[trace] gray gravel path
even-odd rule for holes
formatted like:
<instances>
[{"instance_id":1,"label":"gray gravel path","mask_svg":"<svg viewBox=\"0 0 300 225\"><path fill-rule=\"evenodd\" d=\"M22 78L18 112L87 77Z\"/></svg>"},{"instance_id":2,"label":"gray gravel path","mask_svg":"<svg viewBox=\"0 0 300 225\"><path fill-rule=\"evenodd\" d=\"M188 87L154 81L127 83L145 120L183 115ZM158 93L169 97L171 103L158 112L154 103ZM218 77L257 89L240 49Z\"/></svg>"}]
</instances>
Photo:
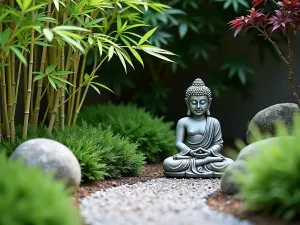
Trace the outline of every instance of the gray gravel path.
<instances>
[{"instance_id":1,"label":"gray gravel path","mask_svg":"<svg viewBox=\"0 0 300 225\"><path fill-rule=\"evenodd\" d=\"M125 185L112 188L97 192L90 196L83 199L80 204L81 213L87 225L202 225L252 225L251 222L238 220L232 216L218 213L208 208L205 203L205 198L210 193L219 188L220 180L216 179L171 179L161 178L148 181L144 183L137 183L133 185Z\"/></svg>"}]
</instances>

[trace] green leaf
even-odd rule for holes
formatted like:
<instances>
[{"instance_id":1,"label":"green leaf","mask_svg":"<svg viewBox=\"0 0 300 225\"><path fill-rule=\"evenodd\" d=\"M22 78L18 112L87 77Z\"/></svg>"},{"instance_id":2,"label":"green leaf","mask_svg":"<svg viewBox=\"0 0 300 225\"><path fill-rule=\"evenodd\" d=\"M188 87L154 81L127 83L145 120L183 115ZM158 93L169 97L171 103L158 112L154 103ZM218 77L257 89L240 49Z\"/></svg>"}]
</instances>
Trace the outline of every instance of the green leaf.
<instances>
[{"instance_id":1,"label":"green leaf","mask_svg":"<svg viewBox=\"0 0 300 225\"><path fill-rule=\"evenodd\" d=\"M23 55L22 54L20 50L14 46L10 46L10 48L16 55L22 63L26 66L27 66L27 61Z\"/></svg>"},{"instance_id":2,"label":"green leaf","mask_svg":"<svg viewBox=\"0 0 300 225\"><path fill-rule=\"evenodd\" d=\"M48 66L45 71L46 74L49 74L55 70L57 66L57 64L53 64L49 66Z\"/></svg>"},{"instance_id":3,"label":"green leaf","mask_svg":"<svg viewBox=\"0 0 300 225\"><path fill-rule=\"evenodd\" d=\"M6 63L0 62L0 67L5 67L9 65Z\"/></svg>"},{"instance_id":4,"label":"green leaf","mask_svg":"<svg viewBox=\"0 0 300 225\"><path fill-rule=\"evenodd\" d=\"M34 81L40 80L41 79L45 77L47 75L45 74L41 74L39 75L38 75L34 77Z\"/></svg>"},{"instance_id":5,"label":"green leaf","mask_svg":"<svg viewBox=\"0 0 300 225\"><path fill-rule=\"evenodd\" d=\"M111 59L114 53L114 47L112 46L110 46L108 53L108 61Z\"/></svg>"},{"instance_id":6,"label":"green leaf","mask_svg":"<svg viewBox=\"0 0 300 225\"><path fill-rule=\"evenodd\" d=\"M74 85L65 79L60 77L55 76L51 76L52 79L56 81L54 82L57 82L57 80L62 82L65 83L69 84L69 85L73 86Z\"/></svg>"},{"instance_id":7,"label":"green leaf","mask_svg":"<svg viewBox=\"0 0 300 225\"><path fill-rule=\"evenodd\" d=\"M103 18L99 18L94 20L93 20L86 24L88 26L94 25L102 21L103 20L105 19Z\"/></svg>"},{"instance_id":8,"label":"green leaf","mask_svg":"<svg viewBox=\"0 0 300 225\"><path fill-rule=\"evenodd\" d=\"M121 32L122 23L121 18L119 13L117 16L117 31L119 35Z\"/></svg>"},{"instance_id":9,"label":"green leaf","mask_svg":"<svg viewBox=\"0 0 300 225\"><path fill-rule=\"evenodd\" d=\"M162 55L152 51L143 49L142 50L149 54L161 59L165 60L166 61L173 62L173 63L175 62L166 57Z\"/></svg>"},{"instance_id":10,"label":"green leaf","mask_svg":"<svg viewBox=\"0 0 300 225\"><path fill-rule=\"evenodd\" d=\"M97 85L103 88L108 90L113 93L114 93L111 89L104 85L100 83L95 82L91 82L91 84Z\"/></svg>"},{"instance_id":11,"label":"green leaf","mask_svg":"<svg viewBox=\"0 0 300 225\"><path fill-rule=\"evenodd\" d=\"M123 54L121 54L119 49L115 49L118 56L124 68L126 73L127 73L127 70L126 63L122 55Z\"/></svg>"},{"instance_id":12,"label":"green leaf","mask_svg":"<svg viewBox=\"0 0 300 225\"><path fill-rule=\"evenodd\" d=\"M10 34L11 32L9 28L6 28L0 35L0 42L1 46L4 46L7 42L9 40Z\"/></svg>"},{"instance_id":13,"label":"green leaf","mask_svg":"<svg viewBox=\"0 0 300 225\"><path fill-rule=\"evenodd\" d=\"M144 68L144 64L143 61L141 57L135 49L133 49L129 42L124 38L122 36L121 39L126 45L132 53L134 56L143 66Z\"/></svg>"},{"instance_id":14,"label":"green leaf","mask_svg":"<svg viewBox=\"0 0 300 225\"><path fill-rule=\"evenodd\" d=\"M75 72L67 71L57 71L53 73L50 75L58 76L70 74Z\"/></svg>"},{"instance_id":15,"label":"green leaf","mask_svg":"<svg viewBox=\"0 0 300 225\"><path fill-rule=\"evenodd\" d=\"M54 2L55 7L57 10L58 12L59 10L59 0L53 0L53 4Z\"/></svg>"},{"instance_id":16,"label":"green leaf","mask_svg":"<svg viewBox=\"0 0 300 225\"><path fill-rule=\"evenodd\" d=\"M49 46L47 47L51 46L53 46L45 42L39 41L35 41L34 44L42 46Z\"/></svg>"},{"instance_id":17,"label":"green leaf","mask_svg":"<svg viewBox=\"0 0 300 225\"><path fill-rule=\"evenodd\" d=\"M103 51L103 47L101 42L102 41L98 39L97 42L99 50L100 56L102 56Z\"/></svg>"},{"instance_id":18,"label":"green leaf","mask_svg":"<svg viewBox=\"0 0 300 225\"><path fill-rule=\"evenodd\" d=\"M43 31L43 33L48 41L51 42L52 42L53 38L53 34L51 30L49 28L45 28L41 31Z\"/></svg>"},{"instance_id":19,"label":"green leaf","mask_svg":"<svg viewBox=\"0 0 300 225\"><path fill-rule=\"evenodd\" d=\"M44 7L46 4L47 3L44 3L36 5L32 7L31 7L25 11L25 13L29 13L29 12L37 10Z\"/></svg>"},{"instance_id":20,"label":"green leaf","mask_svg":"<svg viewBox=\"0 0 300 225\"><path fill-rule=\"evenodd\" d=\"M16 0L18 4L22 11L23 11L27 10L30 5L32 1L33 0L22 0L24 1L20 0Z\"/></svg>"},{"instance_id":21,"label":"green leaf","mask_svg":"<svg viewBox=\"0 0 300 225\"><path fill-rule=\"evenodd\" d=\"M49 76L47 76L49 82L54 89L57 90L56 85L52 78Z\"/></svg>"},{"instance_id":22,"label":"green leaf","mask_svg":"<svg viewBox=\"0 0 300 225\"><path fill-rule=\"evenodd\" d=\"M179 32L180 38L183 38L186 34L188 30L188 27L186 23L181 23L179 26Z\"/></svg>"},{"instance_id":23,"label":"green leaf","mask_svg":"<svg viewBox=\"0 0 300 225\"><path fill-rule=\"evenodd\" d=\"M67 42L71 45L72 45L78 49L83 53L85 53L85 51L81 45L79 45L81 44L77 42L71 38L67 36L62 32L60 31L56 31L55 33L60 36Z\"/></svg>"},{"instance_id":24,"label":"green leaf","mask_svg":"<svg viewBox=\"0 0 300 225\"><path fill-rule=\"evenodd\" d=\"M91 87L99 94L101 94L98 88L92 84L91 83Z\"/></svg>"},{"instance_id":25,"label":"green leaf","mask_svg":"<svg viewBox=\"0 0 300 225\"><path fill-rule=\"evenodd\" d=\"M138 43L137 47L138 46L139 46L143 44L144 42L148 40L158 27L156 27L154 28L149 31L142 37Z\"/></svg>"},{"instance_id":26,"label":"green leaf","mask_svg":"<svg viewBox=\"0 0 300 225\"><path fill-rule=\"evenodd\" d=\"M72 26L62 25L61 26L57 26L53 28L52 27L52 31L68 31L66 30L73 31L77 31L90 32L90 30L76 26Z\"/></svg>"}]
</instances>

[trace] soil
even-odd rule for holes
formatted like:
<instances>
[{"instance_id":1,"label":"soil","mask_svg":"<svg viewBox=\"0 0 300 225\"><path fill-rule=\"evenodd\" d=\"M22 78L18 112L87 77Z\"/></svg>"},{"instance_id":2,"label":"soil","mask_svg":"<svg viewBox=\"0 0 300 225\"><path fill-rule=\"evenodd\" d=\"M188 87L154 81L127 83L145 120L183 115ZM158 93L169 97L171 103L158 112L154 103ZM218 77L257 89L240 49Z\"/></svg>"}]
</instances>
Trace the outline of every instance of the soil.
<instances>
[{"instance_id":1,"label":"soil","mask_svg":"<svg viewBox=\"0 0 300 225\"><path fill-rule=\"evenodd\" d=\"M278 218L275 218L269 215L261 213L262 212L247 212L243 210L244 201L240 199L234 198L233 195L228 195L224 193L220 190L216 190L207 200L207 205L214 210L217 211L228 214L231 214L238 218L250 220L253 224L258 225L299 225L300 223L300 219L295 220L291 222L287 222L282 219Z\"/></svg>"}]
</instances>

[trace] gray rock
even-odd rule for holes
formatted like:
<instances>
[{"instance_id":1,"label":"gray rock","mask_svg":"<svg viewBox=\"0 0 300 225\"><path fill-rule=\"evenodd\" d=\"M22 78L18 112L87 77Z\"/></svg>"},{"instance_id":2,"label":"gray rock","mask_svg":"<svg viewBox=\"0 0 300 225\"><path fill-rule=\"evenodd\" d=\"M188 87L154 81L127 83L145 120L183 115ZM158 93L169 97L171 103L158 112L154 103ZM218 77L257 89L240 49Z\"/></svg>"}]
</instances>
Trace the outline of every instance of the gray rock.
<instances>
[{"instance_id":1,"label":"gray rock","mask_svg":"<svg viewBox=\"0 0 300 225\"><path fill-rule=\"evenodd\" d=\"M246 159L250 156L254 156L258 154L259 150L264 150L264 149L268 150L272 149L267 147L273 144L279 145L283 145L282 149L284 150L284 143L282 142L289 141L295 141L296 138L292 136L283 136L281 137L276 137L270 138L253 143L243 148L240 152L237 158L237 162L239 160L248 160Z\"/></svg>"},{"instance_id":2,"label":"gray rock","mask_svg":"<svg viewBox=\"0 0 300 225\"><path fill-rule=\"evenodd\" d=\"M48 139L40 138L32 139L25 142L18 146L11 156L11 159L16 159L22 157L24 161L25 165L33 166L37 166L42 168L44 172L54 171L56 179L65 180L68 187L73 187L77 189L80 184L81 180L81 169L78 161L74 154L64 145L56 141Z\"/></svg>"},{"instance_id":3,"label":"gray rock","mask_svg":"<svg viewBox=\"0 0 300 225\"><path fill-rule=\"evenodd\" d=\"M230 165L225 171L222 177L221 182L221 190L226 193L229 194L234 194L238 193L240 189L239 185L235 182L233 177L232 175L234 171L239 170L244 173L245 173L245 177L247 173L245 166L245 161L251 156L257 156L259 161L259 152L262 151L270 151L273 149L269 147L272 145L280 146L280 149L285 150L285 144L286 142L295 141L297 137L289 136L283 136L281 137L275 137L259 141L251 144L243 148L240 152L235 162Z\"/></svg>"},{"instance_id":4,"label":"gray rock","mask_svg":"<svg viewBox=\"0 0 300 225\"><path fill-rule=\"evenodd\" d=\"M230 165L225 171L221 179L221 189L224 193L229 194L235 194L239 192L240 188L239 184L234 180L233 173L236 171L240 171L246 174L245 164L244 161L240 160L238 160L231 164Z\"/></svg>"},{"instance_id":5,"label":"gray rock","mask_svg":"<svg viewBox=\"0 0 300 225\"><path fill-rule=\"evenodd\" d=\"M293 123L293 117L295 112L299 112L299 109L297 105L293 103L280 103L282 104L277 104L269 107L257 113L251 121L248 127L247 134L246 132L246 136L248 143L249 143L251 135L251 126L255 125L264 133L269 133L274 134L275 132L275 122L279 120L280 120L290 128Z\"/></svg>"}]
</instances>

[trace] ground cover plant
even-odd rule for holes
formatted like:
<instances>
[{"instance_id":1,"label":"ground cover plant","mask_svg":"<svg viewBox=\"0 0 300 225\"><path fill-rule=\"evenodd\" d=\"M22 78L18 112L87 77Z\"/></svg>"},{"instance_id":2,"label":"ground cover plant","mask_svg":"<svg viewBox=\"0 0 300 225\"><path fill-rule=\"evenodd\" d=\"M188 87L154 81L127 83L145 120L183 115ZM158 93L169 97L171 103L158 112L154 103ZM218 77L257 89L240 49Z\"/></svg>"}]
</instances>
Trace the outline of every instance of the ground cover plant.
<instances>
[{"instance_id":1,"label":"ground cover plant","mask_svg":"<svg viewBox=\"0 0 300 225\"><path fill-rule=\"evenodd\" d=\"M24 115L22 136L26 139L29 125L37 126L39 121L48 126L49 131L61 129L75 125L78 114L86 98L88 90L92 88L99 93L99 88L104 88L113 91L97 80L99 70L104 63L116 57L127 71L127 65L134 67L134 60L144 65L140 52L144 52L162 60L171 61L167 56L175 54L163 49L153 46L147 42L158 27L151 28L141 34L136 34L135 28L149 26L141 18L142 14L150 8L161 13L169 6L149 1L125 0L82 0L78 1L54 0L47 1L35 0L21 0L17 1L5 0L0 3L0 73L1 99L1 113L0 140L4 138L15 141L15 114L20 106L19 96L24 96ZM94 62L92 69L89 73L85 73L86 58L89 54L93 54ZM21 87L23 83L23 94Z\"/></svg>"},{"instance_id":2,"label":"ground cover plant","mask_svg":"<svg viewBox=\"0 0 300 225\"><path fill-rule=\"evenodd\" d=\"M240 186L240 192L236 195L240 198L245 199L246 205L246 209L264 211L288 220L295 218L300 212L300 178L297 174L300 169L300 115L295 115L294 124L292 131L281 123L276 124L277 131L275 136L294 136L296 139L282 139L259 150L258 154L250 156L245 162L245 170L247 173L236 171L233 178ZM266 134L262 134L258 128L252 130L252 141L257 141L266 138Z\"/></svg>"},{"instance_id":3,"label":"ground cover plant","mask_svg":"<svg viewBox=\"0 0 300 225\"><path fill-rule=\"evenodd\" d=\"M4 142L0 143L0 151L6 152L8 156L15 150L18 145L28 139L41 137L55 140L65 145L74 153L80 164L82 172L82 180L101 180L105 178L119 178L124 175L136 175L140 173L144 164L144 157L141 153L137 152L137 144L129 142L127 139L117 134L113 134L110 129L103 129L99 126L94 127L90 126L83 122L80 126L71 127L57 132L50 133L47 128L43 127L35 130L32 126L29 130L27 139L24 139L20 136L14 143L8 142Z\"/></svg>"},{"instance_id":4,"label":"ground cover plant","mask_svg":"<svg viewBox=\"0 0 300 225\"><path fill-rule=\"evenodd\" d=\"M138 150L146 156L149 162L157 162L162 161L167 157L176 153L175 144L175 133L172 129L173 122L164 122L162 117L157 117L152 115L144 109L132 104L125 105L121 104L121 105L108 104L106 105L90 106L83 109L79 117L90 123L97 127L100 123L101 127L105 128L110 126L112 131L126 137L132 141L138 143Z\"/></svg>"},{"instance_id":5,"label":"ground cover plant","mask_svg":"<svg viewBox=\"0 0 300 225\"><path fill-rule=\"evenodd\" d=\"M2 152L0 155L0 170L2 171L0 174L0 196L1 200L0 207L0 224L5 225L9 224L14 225L22 225L26 224L37 225L55 225L59 224L64 225L80 225L81 223L79 212L74 206L74 202L70 196L70 190L65 188L64 182L54 180L52 174L43 174L41 170L37 168L24 166L22 160L14 161L8 160Z\"/></svg>"},{"instance_id":6,"label":"ground cover plant","mask_svg":"<svg viewBox=\"0 0 300 225\"><path fill-rule=\"evenodd\" d=\"M263 2L272 4L272 9L268 11L264 12L265 7L258 9L253 8L250 10L248 10L250 14L246 16L242 16L233 20L229 22L231 26L235 30L234 37L241 31L247 31L250 29L255 29L259 34L261 36L271 43L281 59L287 67L288 71L288 80L290 88L291 94L295 102L300 109L300 100L298 95L296 91L294 80L293 58L292 43L292 35L297 33L300 28L300 19L299 15L300 11L300 3L296 0L271 1L265 0L253 0L253 7L257 6ZM273 39L275 31L280 31L284 35L287 45L288 55L284 55L284 53Z\"/></svg>"}]
</instances>

